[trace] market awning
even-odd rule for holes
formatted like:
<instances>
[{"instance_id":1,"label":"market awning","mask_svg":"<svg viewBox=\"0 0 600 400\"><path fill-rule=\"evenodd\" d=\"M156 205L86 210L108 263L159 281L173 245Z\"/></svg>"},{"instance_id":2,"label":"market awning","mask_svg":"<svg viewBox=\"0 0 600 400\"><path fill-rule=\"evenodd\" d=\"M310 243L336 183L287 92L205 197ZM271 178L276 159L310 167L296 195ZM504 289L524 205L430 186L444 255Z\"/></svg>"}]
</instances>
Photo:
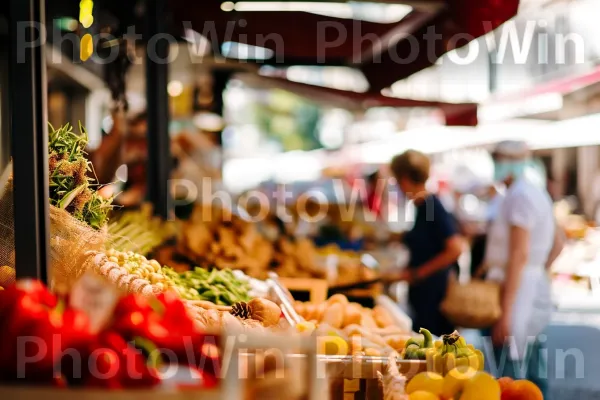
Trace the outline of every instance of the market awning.
<instances>
[{"instance_id":1,"label":"market awning","mask_svg":"<svg viewBox=\"0 0 600 400\"><path fill-rule=\"evenodd\" d=\"M505 120L512 118L535 118L553 120L559 120L563 118L560 112L567 101L584 101L590 93L597 95L600 87L600 66L594 66L583 72L552 80L519 90L494 96L479 107L479 117L482 122ZM586 105L574 108L583 115L600 110L597 106ZM577 112L570 112L571 117L577 116ZM583 93L589 94L582 96Z\"/></svg>"},{"instance_id":2,"label":"market awning","mask_svg":"<svg viewBox=\"0 0 600 400\"><path fill-rule=\"evenodd\" d=\"M595 84L600 83L600 66L596 66L583 73L571 75L567 77L548 81L520 91L510 93L506 95L499 96L493 100L499 102L508 102L525 98L530 99L541 95L552 94L566 95L585 88Z\"/></svg>"},{"instance_id":3,"label":"market awning","mask_svg":"<svg viewBox=\"0 0 600 400\"><path fill-rule=\"evenodd\" d=\"M498 27L517 13L520 0L374 0L361 2L340 0L310 1L204 0L197 2L182 0L168 0L168 12L165 16L170 22L169 32L181 41L192 30L202 35L213 56L231 57L227 50L238 46L254 46L253 50L243 49L236 53L244 62L280 66L303 65L336 65L353 66L364 73L370 85L370 91L378 93L395 82L434 64L440 56ZM144 33L143 7L123 7L123 0L103 0L96 4L94 29L107 28L115 34L122 34L134 25L136 33ZM49 19L66 17L77 18L78 12L77 4L69 0L57 0L49 3L47 15ZM393 7L383 14L381 7ZM373 6L380 8L373 13Z\"/></svg>"},{"instance_id":4,"label":"market awning","mask_svg":"<svg viewBox=\"0 0 600 400\"><path fill-rule=\"evenodd\" d=\"M517 13L519 0L447 0L401 1L393 2L410 6L409 12L398 21L390 23L382 23L353 19L338 18L313 12L291 11L277 11L290 2L224 2L220 0L204 0L201 7L191 7L189 2L182 0L172 0L170 4L174 26L191 29L208 38L217 52L221 51L224 43L240 43L267 49L270 56L257 61L264 65L352 65L362 70L370 85L370 91L377 92L393 83L434 64L439 57L448 51L461 46L499 26ZM261 4L261 7L252 7L252 3ZM237 7L241 3L247 7Z\"/></svg>"},{"instance_id":5,"label":"market awning","mask_svg":"<svg viewBox=\"0 0 600 400\"><path fill-rule=\"evenodd\" d=\"M290 81L282 78L262 76L246 73L234 76L243 81L249 86L257 88L277 88L289 91L319 103L341 107L352 110L366 109L376 107L417 108L425 108L438 109L443 115L446 126L477 126L477 104L471 103L449 103L408 99L385 96L378 93L362 93L329 88Z\"/></svg>"}]
</instances>

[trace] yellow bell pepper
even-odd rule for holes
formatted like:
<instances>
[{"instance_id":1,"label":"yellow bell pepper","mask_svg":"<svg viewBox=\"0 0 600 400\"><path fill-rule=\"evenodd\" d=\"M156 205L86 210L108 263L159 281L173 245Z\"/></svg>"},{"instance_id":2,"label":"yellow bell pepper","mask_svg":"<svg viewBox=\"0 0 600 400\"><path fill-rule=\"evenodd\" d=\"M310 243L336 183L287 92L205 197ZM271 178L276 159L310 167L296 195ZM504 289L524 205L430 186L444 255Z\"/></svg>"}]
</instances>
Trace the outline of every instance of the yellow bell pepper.
<instances>
[{"instance_id":1,"label":"yellow bell pepper","mask_svg":"<svg viewBox=\"0 0 600 400\"><path fill-rule=\"evenodd\" d=\"M465 340L456 331L449 335L442 335L442 345L435 344L433 349L429 349L426 354L427 365L428 371L432 371L444 375L449 371L457 367L470 367L479 371L483 370L484 366L484 357L482 352L476 349L471 345L467 345Z\"/></svg>"}]
</instances>

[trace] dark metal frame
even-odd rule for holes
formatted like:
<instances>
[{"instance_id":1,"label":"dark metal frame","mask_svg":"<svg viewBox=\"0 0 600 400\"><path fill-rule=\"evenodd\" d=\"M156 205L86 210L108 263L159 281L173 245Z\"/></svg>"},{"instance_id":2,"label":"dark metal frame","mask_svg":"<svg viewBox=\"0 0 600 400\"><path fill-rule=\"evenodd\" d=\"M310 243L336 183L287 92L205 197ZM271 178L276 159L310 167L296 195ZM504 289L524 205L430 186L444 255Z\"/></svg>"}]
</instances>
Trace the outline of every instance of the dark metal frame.
<instances>
[{"instance_id":1,"label":"dark metal frame","mask_svg":"<svg viewBox=\"0 0 600 400\"><path fill-rule=\"evenodd\" d=\"M49 191L47 147L48 143L47 118L47 90L45 44L29 47L18 41L26 39L30 41L38 37L40 33L37 28L43 29L45 21L45 0L10 0L9 27L10 49L9 62L10 84L10 116L13 162L15 249L17 277L38 278L47 282L47 262L49 254L49 236L48 201Z\"/></svg>"},{"instance_id":2,"label":"dark metal frame","mask_svg":"<svg viewBox=\"0 0 600 400\"><path fill-rule=\"evenodd\" d=\"M169 180L172 163L170 151L169 124L169 99L167 91L168 79L168 67L169 41L159 35L167 32L167 13L166 6L167 0L146 0L146 40L149 44L146 59L146 81L148 121L148 140L147 193L148 199L154 206L154 213L166 219L172 216L172 206Z\"/></svg>"},{"instance_id":3,"label":"dark metal frame","mask_svg":"<svg viewBox=\"0 0 600 400\"><path fill-rule=\"evenodd\" d=\"M22 40L32 41L39 36L39 29L44 29L45 15L45 0L9 0L9 39L10 43L9 62L10 90L9 111L13 162L13 181L16 273L18 278L37 278L47 283L48 276L49 242L49 188L48 165L47 89L45 43L32 47L26 47ZM168 63L156 60L167 60L169 52L169 42L163 39L155 42L155 59L149 55L147 61L148 139L149 158L148 173L148 198L154 205L156 213L165 218L170 217L171 207L169 185L171 167L170 144L168 128L169 122L169 100L167 91L168 77ZM146 0L147 20L147 41L159 33L167 32L166 11L166 0Z\"/></svg>"}]
</instances>

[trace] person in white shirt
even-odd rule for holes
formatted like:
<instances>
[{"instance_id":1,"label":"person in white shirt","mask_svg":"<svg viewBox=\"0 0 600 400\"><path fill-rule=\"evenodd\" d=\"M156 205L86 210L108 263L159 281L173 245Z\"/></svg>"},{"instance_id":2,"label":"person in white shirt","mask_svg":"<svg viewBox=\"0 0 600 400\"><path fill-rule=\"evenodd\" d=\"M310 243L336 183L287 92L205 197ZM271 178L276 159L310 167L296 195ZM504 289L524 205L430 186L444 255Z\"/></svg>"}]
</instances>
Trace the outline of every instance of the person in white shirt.
<instances>
[{"instance_id":1,"label":"person in white shirt","mask_svg":"<svg viewBox=\"0 0 600 400\"><path fill-rule=\"evenodd\" d=\"M503 311L502 316L491 331L495 356L488 361L495 364L497 375L510 376L516 379L529 379L536 383L542 391L546 391L545 366L541 343L538 338L550 321L553 305L551 298L550 278L546 267L553 262L562 248L561 236L556 228L551 198L545 189L529 178L527 171L531 163L530 152L526 143L518 141L506 141L496 147L495 177L498 182L503 182L507 188L504 198L499 207L497 216L491 225L487 245L485 263L488 268L488 279L498 281L502 286L501 306ZM527 368L521 368L524 359L527 363Z\"/></svg>"}]
</instances>

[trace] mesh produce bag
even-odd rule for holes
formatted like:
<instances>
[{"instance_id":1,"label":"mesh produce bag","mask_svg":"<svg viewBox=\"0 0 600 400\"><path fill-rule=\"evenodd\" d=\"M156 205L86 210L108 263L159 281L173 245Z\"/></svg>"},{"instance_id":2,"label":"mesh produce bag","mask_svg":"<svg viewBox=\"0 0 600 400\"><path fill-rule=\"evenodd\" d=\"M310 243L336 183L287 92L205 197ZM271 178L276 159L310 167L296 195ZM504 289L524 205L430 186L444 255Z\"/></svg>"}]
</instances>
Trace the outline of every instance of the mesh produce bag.
<instances>
[{"instance_id":1,"label":"mesh produce bag","mask_svg":"<svg viewBox=\"0 0 600 400\"><path fill-rule=\"evenodd\" d=\"M0 197L0 266L8 266L14 269L15 265L14 236L14 210L13 205L12 178L10 177L12 169L12 164L9 164L1 178L0 188L1 192ZM7 283L0 276L0 286L4 287Z\"/></svg>"},{"instance_id":2,"label":"mesh produce bag","mask_svg":"<svg viewBox=\"0 0 600 400\"><path fill-rule=\"evenodd\" d=\"M49 276L54 287L68 290L79 277L89 268L93 265L93 256L88 252L103 250L107 237L107 229L95 230L85 223L75 218L66 211L53 206L49 206L50 232L50 267Z\"/></svg>"},{"instance_id":3,"label":"mesh produce bag","mask_svg":"<svg viewBox=\"0 0 600 400\"><path fill-rule=\"evenodd\" d=\"M90 255L86 254L89 250L103 250L107 237L106 228L99 230L95 230L85 223L78 220L66 211L49 205L50 235L49 277L53 287L68 290L72 285L91 265ZM14 214L12 178L9 178L0 197L0 265L5 265L15 268L14 227Z\"/></svg>"}]
</instances>

